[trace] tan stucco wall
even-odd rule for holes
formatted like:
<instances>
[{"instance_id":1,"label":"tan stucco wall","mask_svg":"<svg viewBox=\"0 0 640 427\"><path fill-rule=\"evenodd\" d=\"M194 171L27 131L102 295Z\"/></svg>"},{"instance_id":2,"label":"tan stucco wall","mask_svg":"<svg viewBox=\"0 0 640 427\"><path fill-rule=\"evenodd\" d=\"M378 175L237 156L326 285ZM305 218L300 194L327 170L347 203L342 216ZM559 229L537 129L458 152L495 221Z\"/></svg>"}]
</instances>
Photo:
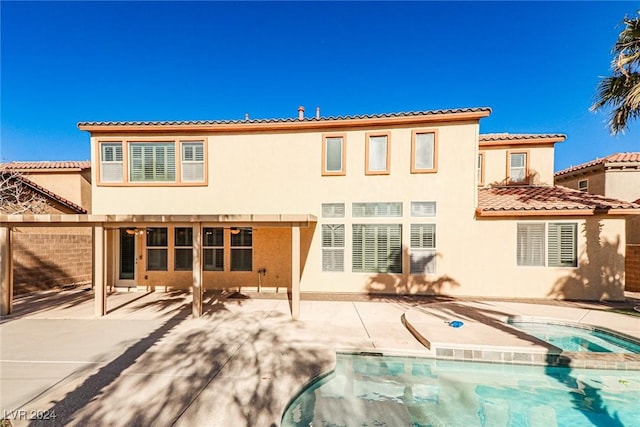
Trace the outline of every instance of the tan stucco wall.
<instances>
[{"instance_id":1,"label":"tan stucco wall","mask_svg":"<svg viewBox=\"0 0 640 427\"><path fill-rule=\"evenodd\" d=\"M579 181L588 180L588 191L590 194L605 195L605 175L603 170L599 170L597 171L588 173L574 177L562 177L556 178L555 183L558 185L577 190L579 189L578 185ZM607 195L609 197L613 197L608 195Z\"/></svg>"},{"instance_id":2,"label":"tan stucco wall","mask_svg":"<svg viewBox=\"0 0 640 427\"><path fill-rule=\"evenodd\" d=\"M640 198L640 169L626 169L622 170L618 169L609 169L606 173L605 193L607 197L611 197L627 201L634 201Z\"/></svg>"},{"instance_id":3,"label":"tan stucco wall","mask_svg":"<svg viewBox=\"0 0 640 427\"><path fill-rule=\"evenodd\" d=\"M27 178L39 185L88 210L91 211L91 192L90 171L82 172L49 172L45 173L41 172L25 174Z\"/></svg>"},{"instance_id":4,"label":"tan stucco wall","mask_svg":"<svg viewBox=\"0 0 640 427\"><path fill-rule=\"evenodd\" d=\"M507 178L508 172L507 168L509 152L528 152L529 171L533 176L533 184L553 184L554 152L553 147L529 147L525 148L513 147L505 147L493 148L481 147L479 152L484 153L484 185L504 183Z\"/></svg>"}]
</instances>

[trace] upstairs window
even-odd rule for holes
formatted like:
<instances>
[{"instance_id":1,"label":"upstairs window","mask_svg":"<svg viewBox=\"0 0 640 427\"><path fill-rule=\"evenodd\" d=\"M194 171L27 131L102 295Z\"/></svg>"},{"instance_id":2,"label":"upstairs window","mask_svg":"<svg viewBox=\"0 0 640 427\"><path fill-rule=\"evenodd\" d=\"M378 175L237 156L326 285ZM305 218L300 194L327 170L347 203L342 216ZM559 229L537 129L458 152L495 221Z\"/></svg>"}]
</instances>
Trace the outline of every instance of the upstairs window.
<instances>
[{"instance_id":1,"label":"upstairs window","mask_svg":"<svg viewBox=\"0 0 640 427\"><path fill-rule=\"evenodd\" d=\"M204 144L201 142L182 142L181 176L182 182L204 182Z\"/></svg>"},{"instance_id":2,"label":"upstairs window","mask_svg":"<svg viewBox=\"0 0 640 427\"><path fill-rule=\"evenodd\" d=\"M528 172L527 163L527 152L512 152L508 154L509 158L509 181L512 183L526 183L527 179Z\"/></svg>"},{"instance_id":3,"label":"upstairs window","mask_svg":"<svg viewBox=\"0 0 640 427\"><path fill-rule=\"evenodd\" d=\"M129 180L132 182L176 182L176 168L175 147L175 143L159 143L129 143L129 159L130 163Z\"/></svg>"},{"instance_id":4,"label":"upstairs window","mask_svg":"<svg viewBox=\"0 0 640 427\"><path fill-rule=\"evenodd\" d=\"M578 181L578 190L584 192L588 192L588 180L586 179L584 180L582 180Z\"/></svg>"},{"instance_id":5,"label":"upstairs window","mask_svg":"<svg viewBox=\"0 0 640 427\"><path fill-rule=\"evenodd\" d=\"M122 143L118 142L118 143L101 143L100 164L100 180L103 182L123 182L123 158Z\"/></svg>"},{"instance_id":6,"label":"upstairs window","mask_svg":"<svg viewBox=\"0 0 640 427\"><path fill-rule=\"evenodd\" d=\"M365 149L366 165L365 173L368 175L381 175L390 173L390 157L389 134L367 134L367 140Z\"/></svg>"},{"instance_id":7,"label":"upstairs window","mask_svg":"<svg viewBox=\"0 0 640 427\"><path fill-rule=\"evenodd\" d=\"M345 139L345 135L328 135L323 136L322 153L322 175L330 176L333 175L345 175L346 171L345 161L346 157Z\"/></svg>"},{"instance_id":8,"label":"upstairs window","mask_svg":"<svg viewBox=\"0 0 640 427\"><path fill-rule=\"evenodd\" d=\"M412 135L411 154L411 173L432 173L437 171L437 135L435 131L426 132L418 131L413 131Z\"/></svg>"}]
</instances>

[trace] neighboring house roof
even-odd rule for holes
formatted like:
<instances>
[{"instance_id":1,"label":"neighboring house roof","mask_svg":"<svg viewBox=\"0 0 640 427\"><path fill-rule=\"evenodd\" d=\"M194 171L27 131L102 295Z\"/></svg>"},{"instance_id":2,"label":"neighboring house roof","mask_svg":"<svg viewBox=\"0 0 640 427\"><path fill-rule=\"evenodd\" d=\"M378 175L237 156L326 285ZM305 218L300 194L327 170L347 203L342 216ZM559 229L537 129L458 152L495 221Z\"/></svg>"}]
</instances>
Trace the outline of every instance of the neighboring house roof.
<instances>
[{"instance_id":1,"label":"neighboring house roof","mask_svg":"<svg viewBox=\"0 0 640 427\"><path fill-rule=\"evenodd\" d=\"M439 120L472 119L479 119L487 116L491 113L491 109L487 107L446 109L378 114L317 117L312 116L303 118L246 119L242 120L201 120L179 121L117 121L103 122L95 121L79 122L77 126L82 130L97 131L117 130L128 129L140 130L151 127L155 128L160 127L164 129L171 128L189 128L214 130L245 130L253 128L262 128L273 125L279 128L309 128L322 126L327 127L333 125L353 125L359 122L364 126L369 124L373 121L382 123L397 122L401 123L427 119Z\"/></svg>"},{"instance_id":2,"label":"neighboring house roof","mask_svg":"<svg viewBox=\"0 0 640 427\"><path fill-rule=\"evenodd\" d=\"M557 172L553 176L558 177L563 176L575 172L591 168L598 169L615 166L623 166L637 163L640 168L640 152L628 152L626 153L617 153L574 166L565 169Z\"/></svg>"},{"instance_id":3,"label":"neighboring house roof","mask_svg":"<svg viewBox=\"0 0 640 427\"><path fill-rule=\"evenodd\" d=\"M91 165L89 160L85 161L17 161L1 164L0 167L7 170L36 172L41 171L73 171L90 169Z\"/></svg>"},{"instance_id":4,"label":"neighboring house roof","mask_svg":"<svg viewBox=\"0 0 640 427\"><path fill-rule=\"evenodd\" d=\"M487 216L532 215L536 216L551 215L586 215L612 213L619 214L640 214L640 205L615 199L594 195L560 186L502 186L478 189L477 216Z\"/></svg>"},{"instance_id":5,"label":"neighboring house roof","mask_svg":"<svg viewBox=\"0 0 640 427\"><path fill-rule=\"evenodd\" d=\"M85 214L89 212L86 209L51 191L39 185L25 177L20 175L13 175L12 179L16 179L22 182L34 191L72 210L76 213L81 214ZM7 172L1 172L4 174L10 174Z\"/></svg>"},{"instance_id":6,"label":"neighboring house roof","mask_svg":"<svg viewBox=\"0 0 640 427\"><path fill-rule=\"evenodd\" d=\"M479 144L480 148L495 147L509 145L528 145L551 144L564 141L566 139L566 135L562 134L521 134L499 133L493 133L491 134L483 134L479 135Z\"/></svg>"}]
</instances>

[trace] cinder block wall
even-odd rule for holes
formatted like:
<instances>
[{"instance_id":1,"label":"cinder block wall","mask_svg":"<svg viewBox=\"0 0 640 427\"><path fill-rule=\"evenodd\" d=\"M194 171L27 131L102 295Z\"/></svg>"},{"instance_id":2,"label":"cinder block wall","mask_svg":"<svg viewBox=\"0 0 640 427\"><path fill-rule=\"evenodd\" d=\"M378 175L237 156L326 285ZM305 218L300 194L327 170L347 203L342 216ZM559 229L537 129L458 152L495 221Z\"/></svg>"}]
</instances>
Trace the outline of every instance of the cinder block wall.
<instances>
[{"instance_id":1,"label":"cinder block wall","mask_svg":"<svg viewBox=\"0 0 640 427\"><path fill-rule=\"evenodd\" d=\"M91 282L92 264L92 243L91 230L87 228L19 228L12 233L13 255L14 293L19 294L45 289L58 288L67 285L86 283Z\"/></svg>"},{"instance_id":2,"label":"cinder block wall","mask_svg":"<svg viewBox=\"0 0 640 427\"><path fill-rule=\"evenodd\" d=\"M625 290L627 291L640 292L640 244L632 244L626 246L625 267Z\"/></svg>"}]
</instances>

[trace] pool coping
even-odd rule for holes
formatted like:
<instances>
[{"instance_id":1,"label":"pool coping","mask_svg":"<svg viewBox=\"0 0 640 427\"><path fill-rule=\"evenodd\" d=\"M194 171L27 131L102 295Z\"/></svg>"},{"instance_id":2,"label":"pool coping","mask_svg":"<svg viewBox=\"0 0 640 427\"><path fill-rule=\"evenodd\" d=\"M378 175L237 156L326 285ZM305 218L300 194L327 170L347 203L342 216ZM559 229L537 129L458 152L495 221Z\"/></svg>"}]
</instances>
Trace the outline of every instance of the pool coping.
<instances>
[{"instance_id":1,"label":"pool coping","mask_svg":"<svg viewBox=\"0 0 640 427\"><path fill-rule=\"evenodd\" d=\"M531 336L534 346L522 347L517 345L483 344L475 344L467 342L454 342L430 339L424 331L424 325L417 326L409 319L411 310L402 315L402 322L412 335L430 351L433 358L443 360L477 362L504 364L558 367L589 369L607 369L640 371L640 354L626 353L606 353L568 352L536 338ZM508 323L508 319L554 323L554 324L601 330L638 342L637 338L614 331L606 327L573 322L562 319L536 316L516 316L506 317L507 322L501 320L504 326L516 329ZM432 327L439 328L438 324L433 322ZM500 331L493 330L494 335L498 335Z\"/></svg>"}]
</instances>

